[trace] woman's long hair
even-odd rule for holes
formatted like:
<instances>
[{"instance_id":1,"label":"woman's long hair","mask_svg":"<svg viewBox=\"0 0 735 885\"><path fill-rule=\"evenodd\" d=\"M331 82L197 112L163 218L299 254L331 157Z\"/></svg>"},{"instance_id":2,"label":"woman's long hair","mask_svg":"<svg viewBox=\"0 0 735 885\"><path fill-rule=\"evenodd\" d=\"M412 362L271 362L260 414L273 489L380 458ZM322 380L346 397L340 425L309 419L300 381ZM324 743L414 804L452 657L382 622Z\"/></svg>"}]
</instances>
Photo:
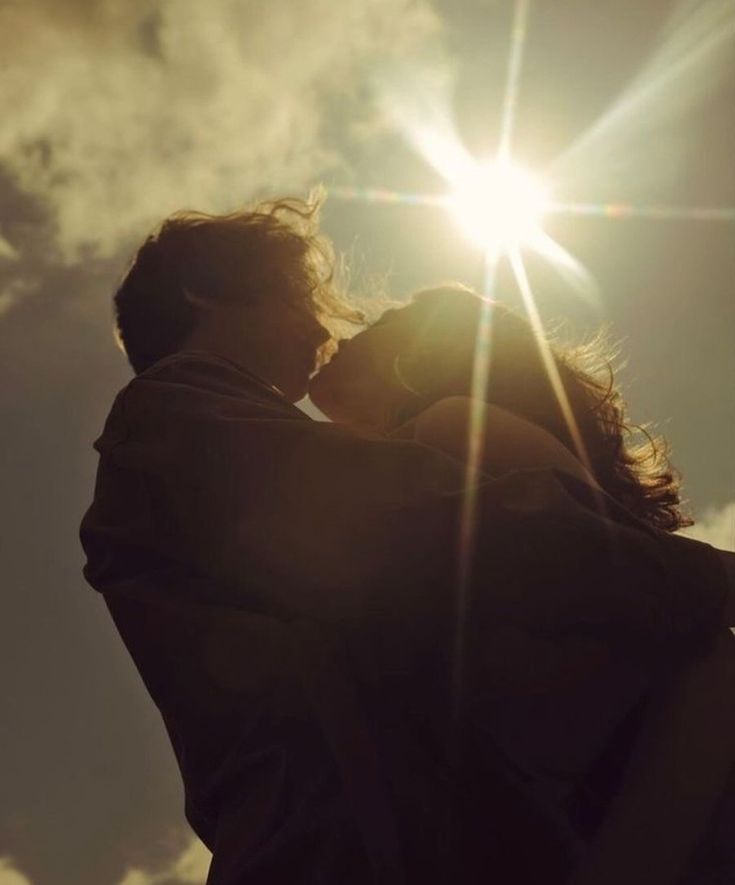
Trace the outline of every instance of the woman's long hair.
<instances>
[{"instance_id":1,"label":"woman's long hair","mask_svg":"<svg viewBox=\"0 0 735 885\"><path fill-rule=\"evenodd\" d=\"M669 448L662 438L629 421L624 401L616 385L611 361L614 354L602 333L593 340L577 348L546 340L583 444L587 463L602 489L645 523L670 532L693 523L680 510L679 477L668 461ZM404 323L403 346L399 356L400 375L410 392L401 418L405 420L430 403L451 395L472 396L472 379L478 323L483 302L473 291L454 284L417 293L409 305L395 312ZM503 305L492 303L489 307L489 368L484 399L544 427L577 456L581 455L545 367L540 348L529 322Z\"/></svg>"}]
</instances>

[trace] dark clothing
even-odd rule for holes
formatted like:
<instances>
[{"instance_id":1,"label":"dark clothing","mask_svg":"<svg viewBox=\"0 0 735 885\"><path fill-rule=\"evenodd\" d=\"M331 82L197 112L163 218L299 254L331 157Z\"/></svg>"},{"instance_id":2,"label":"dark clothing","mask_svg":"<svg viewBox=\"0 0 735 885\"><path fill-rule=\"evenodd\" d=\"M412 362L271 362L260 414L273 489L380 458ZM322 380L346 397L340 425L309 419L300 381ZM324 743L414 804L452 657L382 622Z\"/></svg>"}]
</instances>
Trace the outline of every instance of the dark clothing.
<instances>
[{"instance_id":1,"label":"dark clothing","mask_svg":"<svg viewBox=\"0 0 735 885\"><path fill-rule=\"evenodd\" d=\"M365 439L337 426L313 422L267 385L226 360L195 352L169 357L133 380L118 396L96 448L101 455L94 500L81 526L88 582L103 594L121 634L166 724L184 780L187 820L214 854L209 885L300 883L488 882L563 881L574 863L578 837L558 814L557 789L565 802L586 788L584 778L621 722L635 711L652 679L677 661L705 650L721 623L726 584L710 548L647 529L606 498L603 509L585 486L551 472L519 473L479 487L472 578L458 592L462 467L415 443ZM584 707L606 690L615 700ZM537 737L558 721L546 744ZM525 731L536 737L517 748Z\"/></svg>"}]
</instances>

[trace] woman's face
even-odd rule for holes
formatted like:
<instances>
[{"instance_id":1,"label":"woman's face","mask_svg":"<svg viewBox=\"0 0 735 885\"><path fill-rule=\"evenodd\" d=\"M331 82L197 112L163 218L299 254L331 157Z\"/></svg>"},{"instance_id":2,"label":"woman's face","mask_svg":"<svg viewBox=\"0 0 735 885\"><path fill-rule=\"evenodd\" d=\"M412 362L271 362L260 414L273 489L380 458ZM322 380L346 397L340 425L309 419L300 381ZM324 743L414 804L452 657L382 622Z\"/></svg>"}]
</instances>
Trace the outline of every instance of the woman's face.
<instances>
[{"instance_id":1,"label":"woman's face","mask_svg":"<svg viewBox=\"0 0 735 885\"><path fill-rule=\"evenodd\" d=\"M316 406L334 421L371 429L385 429L388 423L387 417L408 394L395 372L395 360L407 341L410 329L404 318L402 309L393 309L385 312L373 325L349 339L343 339L333 357L310 381L309 394Z\"/></svg>"}]
</instances>

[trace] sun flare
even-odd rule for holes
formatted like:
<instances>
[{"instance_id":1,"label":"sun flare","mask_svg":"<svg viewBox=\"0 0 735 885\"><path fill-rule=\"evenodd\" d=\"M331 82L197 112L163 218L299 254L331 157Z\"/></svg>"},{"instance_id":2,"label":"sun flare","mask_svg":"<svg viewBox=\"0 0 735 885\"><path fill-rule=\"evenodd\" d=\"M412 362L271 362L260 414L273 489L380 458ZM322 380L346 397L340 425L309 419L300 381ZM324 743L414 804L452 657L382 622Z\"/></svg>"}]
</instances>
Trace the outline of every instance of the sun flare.
<instances>
[{"instance_id":1,"label":"sun flare","mask_svg":"<svg viewBox=\"0 0 735 885\"><path fill-rule=\"evenodd\" d=\"M532 244L542 232L543 218L549 206L548 188L521 167L509 161L491 161L472 164L456 182L449 200L449 207L461 229L479 247L488 252L505 252Z\"/></svg>"}]
</instances>

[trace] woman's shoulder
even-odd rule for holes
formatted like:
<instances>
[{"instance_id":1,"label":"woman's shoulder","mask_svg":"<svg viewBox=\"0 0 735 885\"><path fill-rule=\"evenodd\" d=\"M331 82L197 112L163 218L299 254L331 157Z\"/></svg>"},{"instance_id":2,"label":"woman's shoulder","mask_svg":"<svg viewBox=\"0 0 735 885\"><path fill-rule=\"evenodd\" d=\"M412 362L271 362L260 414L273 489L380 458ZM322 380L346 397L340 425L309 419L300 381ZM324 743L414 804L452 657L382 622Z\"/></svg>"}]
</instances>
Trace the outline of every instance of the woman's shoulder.
<instances>
[{"instance_id":1,"label":"woman's shoulder","mask_svg":"<svg viewBox=\"0 0 735 885\"><path fill-rule=\"evenodd\" d=\"M449 424L453 425L461 421L464 428L470 416L475 416L485 423L491 423L496 427L512 427L516 429L522 428L531 433L543 434L553 439L548 432L539 426L507 409L482 399L465 396L454 395L437 400L416 416L415 425L419 433L434 428L445 427Z\"/></svg>"},{"instance_id":2,"label":"woman's shoulder","mask_svg":"<svg viewBox=\"0 0 735 885\"><path fill-rule=\"evenodd\" d=\"M464 396L451 396L436 401L419 413L411 423L414 440L431 445L441 445L442 441L455 441L458 434L463 438L468 432L469 418L478 405L482 409L483 420L487 420L498 408Z\"/></svg>"},{"instance_id":3,"label":"woman's shoulder","mask_svg":"<svg viewBox=\"0 0 735 885\"><path fill-rule=\"evenodd\" d=\"M548 430L500 406L470 397L452 396L435 402L416 417L414 437L417 441L443 450L462 459L467 459L470 448L470 434L480 434L481 456L486 472L497 474L519 469L558 469L570 474L591 485L597 484L594 478L585 468L581 460Z\"/></svg>"}]
</instances>

